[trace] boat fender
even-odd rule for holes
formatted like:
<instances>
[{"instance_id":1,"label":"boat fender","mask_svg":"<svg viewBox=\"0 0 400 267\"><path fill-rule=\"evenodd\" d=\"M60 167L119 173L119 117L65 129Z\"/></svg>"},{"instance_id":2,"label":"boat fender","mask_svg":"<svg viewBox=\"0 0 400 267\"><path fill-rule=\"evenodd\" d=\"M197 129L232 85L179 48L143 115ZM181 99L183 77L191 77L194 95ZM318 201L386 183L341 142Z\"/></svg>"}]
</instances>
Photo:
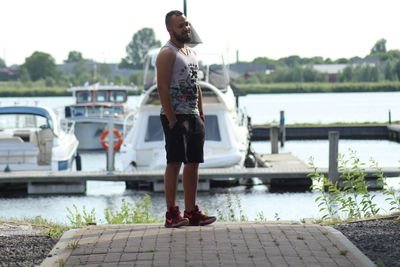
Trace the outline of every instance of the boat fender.
<instances>
[{"instance_id":1,"label":"boat fender","mask_svg":"<svg viewBox=\"0 0 400 267\"><path fill-rule=\"evenodd\" d=\"M118 138L116 143L113 145L113 149L116 150L118 150L122 144L123 142L122 134L116 129L115 128L111 131L113 131L114 136ZM108 150L109 146L109 145L105 140L108 134L109 134L109 130L107 129L105 130L104 130L100 137L101 143L101 144L105 150Z\"/></svg>"}]
</instances>

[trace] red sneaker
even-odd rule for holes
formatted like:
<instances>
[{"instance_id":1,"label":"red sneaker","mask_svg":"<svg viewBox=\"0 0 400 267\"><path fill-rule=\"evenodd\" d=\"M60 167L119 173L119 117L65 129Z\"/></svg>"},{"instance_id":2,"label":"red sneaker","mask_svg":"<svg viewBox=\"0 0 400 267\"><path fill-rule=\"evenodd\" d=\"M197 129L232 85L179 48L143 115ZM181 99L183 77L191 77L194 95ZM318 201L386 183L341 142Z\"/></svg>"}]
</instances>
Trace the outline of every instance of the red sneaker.
<instances>
[{"instance_id":1,"label":"red sneaker","mask_svg":"<svg viewBox=\"0 0 400 267\"><path fill-rule=\"evenodd\" d=\"M196 226L200 225L201 226L207 225L212 223L216 221L216 217L214 216L208 216L201 211L199 209L197 205L196 205L194 210L189 212L185 210L184 213L184 217L188 219L189 219L189 225Z\"/></svg>"},{"instance_id":2,"label":"red sneaker","mask_svg":"<svg viewBox=\"0 0 400 267\"><path fill-rule=\"evenodd\" d=\"M189 224L189 220L187 219L182 217L180 213L178 205L177 206L169 208L169 209L166 213L165 227L170 228L176 227L185 226Z\"/></svg>"}]
</instances>

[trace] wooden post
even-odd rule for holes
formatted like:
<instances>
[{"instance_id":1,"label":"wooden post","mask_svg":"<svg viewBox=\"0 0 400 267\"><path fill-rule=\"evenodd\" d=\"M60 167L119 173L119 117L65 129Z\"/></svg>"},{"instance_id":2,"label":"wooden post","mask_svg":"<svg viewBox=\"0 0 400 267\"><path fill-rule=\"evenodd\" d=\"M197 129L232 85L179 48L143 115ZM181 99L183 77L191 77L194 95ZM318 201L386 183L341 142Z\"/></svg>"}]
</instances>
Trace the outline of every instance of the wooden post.
<instances>
[{"instance_id":1,"label":"wooden post","mask_svg":"<svg viewBox=\"0 0 400 267\"><path fill-rule=\"evenodd\" d=\"M278 149L279 130L278 126L274 124L272 124L270 130L270 136L271 150L271 154L277 154L279 152Z\"/></svg>"},{"instance_id":2,"label":"wooden post","mask_svg":"<svg viewBox=\"0 0 400 267\"><path fill-rule=\"evenodd\" d=\"M286 140L286 136L285 121L285 117L283 109L281 112L280 110L280 146L283 147L284 147L284 144Z\"/></svg>"},{"instance_id":3,"label":"wooden post","mask_svg":"<svg viewBox=\"0 0 400 267\"><path fill-rule=\"evenodd\" d=\"M109 132L107 138L106 137L107 142L109 145L107 152L107 171L111 172L115 170L114 166L115 160L114 162L114 157L115 155L113 147L114 145L114 135L113 131L114 125L112 119L111 117L108 123L108 128Z\"/></svg>"},{"instance_id":4,"label":"wooden post","mask_svg":"<svg viewBox=\"0 0 400 267\"><path fill-rule=\"evenodd\" d=\"M334 183L337 181L338 177L338 150L339 136L339 132L337 131L331 131L328 133L329 139L329 161L328 178Z\"/></svg>"},{"instance_id":5,"label":"wooden post","mask_svg":"<svg viewBox=\"0 0 400 267\"><path fill-rule=\"evenodd\" d=\"M391 124L391 111L389 108L388 115L388 123Z\"/></svg>"}]
</instances>

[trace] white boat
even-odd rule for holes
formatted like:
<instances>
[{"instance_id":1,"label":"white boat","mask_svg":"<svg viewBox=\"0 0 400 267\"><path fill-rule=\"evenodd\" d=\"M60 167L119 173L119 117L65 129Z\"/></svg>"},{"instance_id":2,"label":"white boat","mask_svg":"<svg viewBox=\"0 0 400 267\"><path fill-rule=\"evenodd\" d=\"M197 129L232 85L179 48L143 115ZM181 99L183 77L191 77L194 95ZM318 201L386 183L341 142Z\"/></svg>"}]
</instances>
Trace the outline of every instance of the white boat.
<instances>
[{"instance_id":1,"label":"white boat","mask_svg":"<svg viewBox=\"0 0 400 267\"><path fill-rule=\"evenodd\" d=\"M0 171L64 171L71 170L77 153L78 143L79 143L74 134L74 122L65 120L60 121L55 113L52 109L41 106L8 106L6 107L0 107Z\"/></svg>"},{"instance_id":2,"label":"white boat","mask_svg":"<svg viewBox=\"0 0 400 267\"><path fill-rule=\"evenodd\" d=\"M76 103L65 107L65 117L75 121L75 133L79 141L79 150L96 150L103 149L100 138L107 127L107 125L111 120L115 129L122 134L123 127L125 116L133 110L127 106L128 92L136 90L136 87L105 85L94 84L95 85L79 87L73 87L66 90L73 93Z\"/></svg>"},{"instance_id":3,"label":"white boat","mask_svg":"<svg viewBox=\"0 0 400 267\"><path fill-rule=\"evenodd\" d=\"M205 127L206 131L204 151L204 163L200 164L200 168L222 168L243 167L249 151L250 140L249 129L249 119L245 112L239 108L233 91L229 84L229 79L226 68L213 69L213 66L207 66L200 64L200 84L203 96L203 107L205 115ZM152 82L145 82L144 91L140 98L137 109L128 120L133 120L133 127L126 134L120 152L124 170L155 170L164 169L166 165L166 157L163 131L160 121L160 103L156 85L154 81L154 64L159 50L154 50L149 53L147 61L148 67L147 72L153 73L151 77Z\"/></svg>"}]
</instances>

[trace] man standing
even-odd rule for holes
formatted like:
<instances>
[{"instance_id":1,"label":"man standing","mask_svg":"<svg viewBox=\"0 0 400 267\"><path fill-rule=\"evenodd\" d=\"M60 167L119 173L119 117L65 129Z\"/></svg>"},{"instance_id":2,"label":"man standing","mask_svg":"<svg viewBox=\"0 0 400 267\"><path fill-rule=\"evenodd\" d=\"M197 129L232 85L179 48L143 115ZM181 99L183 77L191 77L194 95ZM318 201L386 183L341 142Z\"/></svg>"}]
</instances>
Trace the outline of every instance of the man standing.
<instances>
[{"instance_id":1,"label":"man standing","mask_svg":"<svg viewBox=\"0 0 400 267\"><path fill-rule=\"evenodd\" d=\"M186 225L206 225L212 223L217 219L213 216L208 216L201 212L196 204L199 163L203 162L203 149L205 136L204 125L204 118L202 106L202 95L197 76L199 70L195 52L185 44L191 40L191 29L189 23L182 12L175 10L167 13L165 20L166 26L170 36L168 43L161 48L156 61L157 75L157 85L162 108L160 117L164 132L166 143L167 165L164 178L165 194L167 209L165 227L178 227ZM176 196L179 174L182 163L184 163L183 176L183 182L185 209L183 218L176 203Z\"/></svg>"}]
</instances>

